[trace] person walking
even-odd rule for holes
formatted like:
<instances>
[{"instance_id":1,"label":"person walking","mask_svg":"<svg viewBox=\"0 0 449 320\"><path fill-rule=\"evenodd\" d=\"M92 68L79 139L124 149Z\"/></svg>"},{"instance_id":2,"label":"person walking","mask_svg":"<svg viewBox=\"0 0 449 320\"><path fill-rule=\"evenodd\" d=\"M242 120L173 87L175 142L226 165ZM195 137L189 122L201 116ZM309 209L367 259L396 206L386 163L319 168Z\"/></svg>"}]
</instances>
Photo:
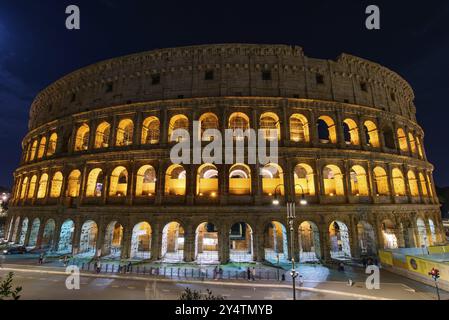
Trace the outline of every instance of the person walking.
<instances>
[{"instance_id":1,"label":"person walking","mask_svg":"<svg viewBox=\"0 0 449 320\"><path fill-rule=\"evenodd\" d=\"M298 278L299 284L300 285L298 286L303 287L304 283L304 280L302 275L299 275L299 280Z\"/></svg>"},{"instance_id":2,"label":"person walking","mask_svg":"<svg viewBox=\"0 0 449 320\"><path fill-rule=\"evenodd\" d=\"M218 268L216 265L213 270L213 279L216 280L217 280L217 276Z\"/></svg>"},{"instance_id":3,"label":"person walking","mask_svg":"<svg viewBox=\"0 0 449 320\"><path fill-rule=\"evenodd\" d=\"M38 264L41 265L43 264L44 257L44 253L42 253L39 255Z\"/></svg>"},{"instance_id":4,"label":"person walking","mask_svg":"<svg viewBox=\"0 0 449 320\"><path fill-rule=\"evenodd\" d=\"M218 273L218 278L221 279L222 279L223 274L223 270L220 266L219 268Z\"/></svg>"},{"instance_id":5,"label":"person walking","mask_svg":"<svg viewBox=\"0 0 449 320\"><path fill-rule=\"evenodd\" d=\"M98 275L101 271L101 263L99 260L96 264L96 271Z\"/></svg>"},{"instance_id":6,"label":"person walking","mask_svg":"<svg viewBox=\"0 0 449 320\"><path fill-rule=\"evenodd\" d=\"M255 267L253 267L251 271L251 277L252 281L255 281L256 271Z\"/></svg>"},{"instance_id":7,"label":"person walking","mask_svg":"<svg viewBox=\"0 0 449 320\"><path fill-rule=\"evenodd\" d=\"M68 263L68 258L66 254L63 259L64 266L67 267Z\"/></svg>"},{"instance_id":8,"label":"person walking","mask_svg":"<svg viewBox=\"0 0 449 320\"><path fill-rule=\"evenodd\" d=\"M250 281L251 279L251 271L249 266L247 269L247 280Z\"/></svg>"}]
</instances>

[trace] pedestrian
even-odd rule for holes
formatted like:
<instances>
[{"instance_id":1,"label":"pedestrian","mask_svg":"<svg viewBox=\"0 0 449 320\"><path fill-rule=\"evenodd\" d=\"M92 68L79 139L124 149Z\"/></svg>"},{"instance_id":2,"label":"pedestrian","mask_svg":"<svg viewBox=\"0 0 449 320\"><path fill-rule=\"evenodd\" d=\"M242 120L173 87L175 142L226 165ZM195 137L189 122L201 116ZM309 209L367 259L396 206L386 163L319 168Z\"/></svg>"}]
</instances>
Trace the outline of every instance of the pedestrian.
<instances>
[{"instance_id":1,"label":"pedestrian","mask_svg":"<svg viewBox=\"0 0 449 320\"><path fill-rule=\"evenodd\" d=\"M253 267L251 271L251 277L252 281L255 281L256 271L255 267Z\"/></svg>"},{"instance_id":2,"label":"pedestrian","mask_svg":"<svg viewBox=\"0 0 449 320\"><path fill-rule=\"evenodd\" d=\"M366 257L363 257L362 262L362 263L365 269L367 266L367 261Z\"/></svg>"},{"instance_id":3,"label":"pedestrian","mask_svg":"<svg viewBox=\"0 0 449 320\"><path fill-rule=\"evenodd\" d=\"M344 272L344 265L341 261L339 264L338 271L343 272Z\"/></svg>"},{"instance_id":4,"label":"pedestrian","mask_svg":"<svg viewBox=\"0 0 449 320\"><path fill-rule=\"evenodd\" d=\"M68 264L68 259L67 255L65 255L63 261L65 268Z\"/></svg>"},{"instance_id":5,"label":"pedestrian","mask_svg":"<svg viewBox=\"0 0 449 320\"><path fill-rule=\"evenodd\" d=\"M41 265L43 264L44 254L45 253L41 253L39 256L38 264Z\"/></svg>"},{"instance_id":6,"label":"pedestrian","mask_svg":"<svg viewBox=\"0 0 449 320\"><path fill-rule=\"evenodd\" d=\"M350 278L348 280L348 286L352 287L354 284L353 280Z\"/></svg>"},{"instance_id":7,"label":"pedestrian","mask_svg":"<svg viewBox=\"0 0 449 320\"><path fill-rule=\"evenodd\" d=\"M299 283L299 286L302 287L304 283L303 276L301 275L299 275L299 281L298 279Z\"/></svg>"},{"instance_id":8,"label":"pedestrian","mask_svg":"<svg viewBox=\"0 0 449 320\"><path fill-rule=\"evenodd\" d=\"M247 269L247 280L250 281L251 279L251 271L249 267Z\"/></svg>"},{"instance_id":9,"label":"pedestrian","mask_svg":"<svg viewBox=\"0 0 449 320\"><path fill-rule=\"evenodd\" d=\"M217 276L218 268L216 265L213 270L213 279L216 280L217 280Z\"/></svg>"},{"instance_id":10,"label":"pedestrian","mask_svg":"<svg viewBox=\"0 0 449 320\"><path fill-rule=\"evenodd\" d=\"M220 278L218 279L222 279L223 274L223 270L220 266L218 271L219 275L218 277Z\"/></svg>"},{"instance_id":11,"label":"pedestrian","mask_svg":"<svg viewBox=\"0 0 449 320\"><path fill-rule=\"evenodd\" d=\"M132 264L130 261L127 266L127 272L131 272Z\"/></svg>"},{"instance_id":12,"label":"pedestrian","mask_svg":"<svg viewBox=\"0 0 449 320\"><path fill-rule=\"evenodd\" d=\"M286 279L285 274L282 274L281 278L281 282L282 280L284 282Z\"/></svg>"},{"instance_id":13,"label":"pedestrian","mask_svg":"<svg viewBox=\"0 0 449 320\"><path fill-rule=\"evenodd\" d=\"M96 271L98 275L101 271L101 263L99 260L96 264Z\"/></svg>"}]
</instances>

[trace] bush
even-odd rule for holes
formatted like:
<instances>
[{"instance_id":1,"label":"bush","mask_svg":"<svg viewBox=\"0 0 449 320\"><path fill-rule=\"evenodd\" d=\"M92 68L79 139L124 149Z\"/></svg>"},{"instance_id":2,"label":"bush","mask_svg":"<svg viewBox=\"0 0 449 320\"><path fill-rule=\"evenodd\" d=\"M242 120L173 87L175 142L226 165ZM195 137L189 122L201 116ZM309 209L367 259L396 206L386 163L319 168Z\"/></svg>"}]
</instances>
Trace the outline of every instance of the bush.
<instances>
[{"instance_id":1,"label":"bush","mask_svg":"<svg viewBox=\"0 0 449 320\"><path fill-rule=\"evenodd\" d=\"M21 299L19 294L22 290L22 287L17 287L14 289L12 288L13 276L14 276L13 272L10 272L4 280L0 282L0 300L12 299L13 300L17 300ZM2 279L0 276L0 280Z\"/></svg>"},{"instance_id":2,"label":"bush","mask_svg":"<svg viewBox=\"0 0 449 320\"><path fill-rule=\"evenodd\" d=\"M179 300L224 300L224 298L220 296L214 296L212 292L208 289L206 290L207 294L204 294L200 291L192 290L188 288L185 288L184 292L181 294Z\"/></svg>"}]
</instances>

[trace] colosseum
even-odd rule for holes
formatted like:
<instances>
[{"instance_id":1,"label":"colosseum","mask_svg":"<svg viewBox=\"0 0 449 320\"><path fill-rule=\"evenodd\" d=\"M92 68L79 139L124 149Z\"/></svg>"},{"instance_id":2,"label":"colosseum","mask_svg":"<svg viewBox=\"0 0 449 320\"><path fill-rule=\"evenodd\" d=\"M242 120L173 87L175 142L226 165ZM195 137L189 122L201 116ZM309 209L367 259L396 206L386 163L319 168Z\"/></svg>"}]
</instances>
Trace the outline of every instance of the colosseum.
<instances>
[{"instance_id":1,"label":"colosseum","mask_svg":"<svg viewBox=\"0 0 449 320\"><path fill-rule=\"evenodd\" d=\"M432 174L434 168L427 160L424 147L424 132L417 123L413 89L396 73L378 64L344 53L334 61L306 57L301 47L282 45L223 44L162 49L106 60L73 72L58 80L38 94L31 106L29 130L23 140L23 156L19 167L14 174L14 186L7 229L8 240L26 246L79 255L172 262L194 262L265 261L294 258L302 262L357 258L376 255L378 249L420 247L444 243L443 230ZM174 144L171 133L180 128L187 129L192 137L209 129L262 129L269 144L274 138L269 132L277 131L279 162L266 164L232 163L173 164L169 152ZM286 202L297 202L292 233L287 221ZM193 120L200 123L199 132L193 132ZM207 137L200 143L208 145Z\"/></svg>"}]
</instances>

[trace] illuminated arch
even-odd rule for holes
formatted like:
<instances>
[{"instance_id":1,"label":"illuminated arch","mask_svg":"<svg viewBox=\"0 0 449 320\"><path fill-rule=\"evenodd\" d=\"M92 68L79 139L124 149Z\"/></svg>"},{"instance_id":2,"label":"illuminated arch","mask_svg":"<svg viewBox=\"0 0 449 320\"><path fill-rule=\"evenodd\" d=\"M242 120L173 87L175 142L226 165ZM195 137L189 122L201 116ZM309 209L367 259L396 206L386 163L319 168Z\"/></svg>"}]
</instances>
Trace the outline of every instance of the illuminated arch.
<instances>
[{"instance_id":1,"label":"illuminated arch","mask_svg":"<svg viewBox=\"0 0 449 320\"><path fill-rule=\"evenodd\" d=\"M52 198L56 198L60 197L61 193L62 186L63 180L63 176L61 172L56 172L53 176L50 189L50 197Z\"/></svg>"},{"instance_id":2,"label":"illuminated arch","mask_svg":"<svg viewBox=\"0 0 449 320\"><path fill-rule=\"evenodd\" d=\"M25 177L22 182L21 186L20 199L24 199L26 194L26 191L28 187L28 177Z\"/></svg>"},{"instance_id":3,"label":"illuminated arch","mask_svg":"<svg viewBox=\"0 0 449 320\"><path fill-rule=\"evenodd\" d=\"M300 114L293 114L290 118L290 140L291 140L295 142L310 142L309 124L307 119L304 115Z\"/></svg>"},{"instance_id":4,"label":"illuminated arch","mask_svg":"<svg viewBox=\"0 0 449 320\"><path fill-rule=\"evenodd\" d=\"M341 171L339 167L335 165L326 165L323 169L324 194L328 196L344 196L344 187L343 176Z\"/></svg>"},{"instance_id":5,"label":"illuminated arch","mask_svg":"<svg viewBox=\"0 0 449 320\"><path fill-rule=\"evenodd\" d=\"M366 173L365 169L361 166L360 165L356 165L351 168L350 173L350 177L351 191L353 196L368 196L369 194L368 182Z\"/></svg>"},{"instance_id":6,"label":"illuminated arch","mask_svg":"<svg viewBox=\"0 0 449 320\"><path fill-rule=\"evenodd\" d=\"M272 263L277 263L278 259L280 261L287 262L288 258L288 252L287 231L284 225L277 221L272 221L266 225L264 232L264 259Z\"/></svg>"},{"instance_id":7,"label":"illuminated arch","mask_svg":"<svg viewBox=\"0 0 449 320\"><path fill-rule=\"evenodd\" d=\"M382 196L386 196L390 195L389 184L388 177L386 172L384 168L380 167L375 167L373 170L374 177L374 181L376 186L377 191L377 195Z\"/></svg>"},{"instance_id":8,"label":"illuminated arch","mask_svg":"<svg viewBox=\"0 0 449 320\"><path fill-rule=\"evenodd\" d=\"M330 143L334 144L338 141L337 140L336 128L334 120L329 116L323 115L325 116L320 116L317 121L318 132L318 136L321 143Z\"/></svg>"},{"instance_id":9,"label":"illuminated arch","mask_svg":"<svg viewBox=\"0 0 449 320\"><path fill-rule=\"evenodd\" d=\"M172 116L169 123L168 133L169 141L175 141L179 142L182 138L178 136L173 136L174 131L178 129L182 129L187 131L188 133L189 131L189 122L188 117L182 114L177 114L179 115Z\"/></svg>"},{"instance_id":10,"label":"illuminated arch","mask_svg":"<svg viewBox=\"0 0 449 320\"><path fill-rule=\"evenodd\" d=\"M159 143L160 135L160 122L158 118L154 116L151 116L146 118L143 122L142 127L142 131L141 144L155 144Z\"/></svg>"},{"instance_id":11,"label":"illuminated arch","mask_svg":"<svg viewBox=\"0 0 449 320\"><path fill-rule=\"evenodd\" d=\"M253 261L254 257L253 230L251 226L245 222L239 222L234 224L233 224L229 232L230 252L229 257L230 261L237 262L249 262Z\"/></svg>"},{"instance_id":12,"label":"illuminated arch","mask_svg":"<svg viewBox=\"0 0 449 320\"><path fill-rule=\"evenodd\" d=\"M284 195L284 181L282 168L277 164L273 163L269 163L264 166L261 170L262 182L262 190L264 195L275 195L275 193L279 193L280 195Z\"/></svg>"},{"instance_id":13,"label":"illuminated arch","mask_svg":"<svg viewBox=\"0 0 449 320\"><path fill-rule=\"evenodd\" d=\"M416 148L416 144L414 135L410 132L408 134L409 140L411 151L414 154L416 154L417 149Z\"/></svg>"},{"instance_id":14,"label":"illuminated arch","mask_svg":"<svg viewBox=\"0 0 449 320\"><path fill-rule=\"evenodd\" d=\"M118 197L125 196L127 195L128 179L128 172L126 168L122 166L117 166L112 172L110 177L109 196L114 197Z\"/></svg>"},{"instance_id":15,"label":"illuminated arch","mask_svg":"<svg viewBox=\"0 0 449 320\"><path fill-rule=\"evenodd\" d=\"M140 259L147 259L151 258L151 244L152 232L151 225L147 222L143 221L135 225L132 232L131 244L130 257Z\"/></svg>"},{"instance_id":16,"label":"illuminated arch","mask_svg":"<svg viewBox=\"0 0 449 320\"><path fill-rule=\"evenodd\" d=\"M162 242L161 251L162 261L167 262L178 262L183 261L184 245L184 230L182 226L177 222L169 222L164 226L162 234Z\"/></svg>"},{"instance_id":17,"label":"illuminated arch","mask_svg":"<svg viewBox=\"0 0 449 320\"><path fill-rule=\"evenodd\" d=\"M303 221L298 228L298 240L300 252L300 262L316 262L321 258L320 239L319 230L317 226L314 222L310 221Z\"/></svg>"},{"instance_id":18,"label":"illuminated arch","mask_svg":"<svg viewBox=\"0 0 449 320\"><path fill-rule=\"evenodd\" d=\"M302 163L295 166L294 172L295 194L298 195L315 195L314 173L312 167L307 164Z\"/></svg>"},{"instance_id":19,"label":"illuminated arch","mask_svg":"<svg viewBox=\"0 0 449 320\"><path fill-rule=\"evenodd\" d=\"M379 148L380 146L378 131L376 124L372 121L368 120L364 122L364 127L367 145L375 148Z\"/></svg>"},{"instance_id":20,"label":"illuminated arch","mask_svg":"<svg viewBox=\"0 0 449 320\"><path fill-rule=\"evenodd\" d=\"M207 195L207 196L216 197L218 193L218 171L215 165L211 164L203 164L198 168L197 173L197 187L196 194L200 196Z\"/></svg>"},{"instance_id":21,"label":"illuminated arch","mask_svg":"<svg viewBox=\"0 0 449 320\"><path fill-rule=\"evenodd\" d=\"M107 122L101 122L97 127L95 135L95 139L94 148L96 149L109 147L110 135L111 125Z\"/></svg>"},{"instance_id":22,"label":"illuminated arch","mask_svg":"<svg viewBox=\"0 0 449 320\"><path fill-rule=\"evenodd\" d=\"M397 131L397 135L399 144L399 147L401 151L406 152L408 151L408 144L406 135L403 129L401 128L400 127Z\"/></svg>"},{"instance_id":23,"label":"illuminated arch","mask_svg":"<svg viewBox=\"0 0 449 320\"><path fill-rule=\"evenodd\" d=\"M36 175L33 175L30 181L29 190L28 189L28 194L27 198L29 199L32 199L34 197L35 189L36 189L37 177Z\"/></svg>"},{"instance_id":24,"label":"illuminated arch","mask_svg":"<svg viewBox=\"0 0 449 320\"><path fill-rule=\"evenodd\" d=\"M98 197L102 196L103 192L103 180L104 178L102 169L98 168L94 168L89 172L87 180L86 189L86 197Z\"/></svg>"},{"instance_id":25,"label":"illuminated arch","mask_svg":"<svg viewBox=\"0 0 449 320\"><path fill-rule=\"evenodd\" d=\"M58 138L57 133L53 132L55 133L52 133L49 139L47 151L47 155L48 157L53 155L56 151L57 142Z\"/></svg>"},{"instance_id":26,"label":"illuminated arch","mask_svg":"<svg viewBox=\"0 0 449 320\"><path fill-rule=\"evenodd\" d=\"M124 228L118 221L113 221L107 226L103 248L103 254L107 256L114 257L120 257L122 248Z\"/></svg>"},{"instance_id":27,"label":"illuminated arch","mask_svg":"<svg viewBox=\"0 0 449 320\"><path fill-rule=\"evenodd\" d=\"M403 174L401 170L397 168L394 168L392 171L392 175L394 190L395 195L398 196L405 196L406 194L406 189L405 182Z\"/></svg>"},{"instance_id":28,"label":"illuminated arch","mask_svg":"<svg viewBox=\"0 0 449 320\"><path fill-rule=\"evenodd\" d=\"M350 239L349 230L347 226L343 222L339 221L333 221L329 227L330 248L331 258L351 258L350 243Z\"/></svg>"},{"instance_id":29,"label":"illuminated arch","mask_svg":"<svg viewBox=\"0 0 449 320\"><path fill-rule=\"evenodd\" d=\"M125 146L132 145L133 141L134 125L133 121L130 119L122 119L119 123L118 128L117 126L116 141L116 146Z\"/></svg>"},{"instance_id":30,"label":"illuminated arch","mask_svg":"<svg viewBox=\"0 0 449 320\"><path fill-rule=\"evenodd\" d=\"M41 159L45 154L45 150L47 141L46 137L42 137L40 141L39 146L37 157L39 159Z\"/></svg>"},{"instance_id":31,"label":"illuminated arch","mask_svg":"<svg viewBox=\"0 0 449 320\"><path fill-rule=\"evenodd\" d=\"M232 166L229 171L229 194L234 195L251 195L251 172L250 168L246 165L237 163Z\"/></svg>"},{"instance_id":32,"label":"illuminated arch","mask_svg":"<svg viewBox=\"0 0 449 320\"><path fill-rule=\"evenodd\" d=\"M36 140L34 140L31 147L29 155L29 157L28 161L33 161L35 158L37 150L38 145L38 141Z\"/></svg>"},{"instance_id":33,"label":"illuminated arch","mask_svg":"<svg viewBox=\"0 0 449 320\"><path fill-rule=\"evenodd\" d=\"M421 139L420 137L416 136L416 143L418 154L420 158L423 158L424 154L422 146Z\"/></svg>"},{"instance_id":34,"label":"illuminated arch","mask_svg":"<svg viewBox=\"0 0 449 320\"><path fill-rule=\"evenodd\" d=\"M169 167L166 171L165 180L165 195L171 195L184 196L186 191L186 172L183 166L175 164Z\"/></svg>"},{"instance_id":35,"label":"illuminated arch","mask_svg":"<svg viewBox=\"0 0 449 320\"><path fill-rule=\"evenodd\" d=\"M77 197L79 196L80 188L80 184L81 172L78 170L73 170L70 174L67 180L67 196L70 197Z\"/></svg>"},{"instance_id":36,"label":"illuminated arch","mask_svg":"<svg viewBox=\"0 0 449 320\"><path fill-rule=\"evenodd\" d=\"M37 198L40 199L45 198L47 191L48 178L48 174L44 173L45 174L42 174L39 181L39 185L37 194Z\"/></svg>"},{"instance_id":37,"label":"illuminated arch","mask_svg":"<svg viewBox=\"0 0 449 320\"><path fill-rule=\"evenodd\" d=\"M344 136L346 144L353 145L359 145L360 143L359 136L358 127L356 123L353 119L348 118L343 121Z\"/></svg>"},{"instance_id":38,"label":"illuminated arch","mask_svg":"<svg viewBox=\"0 0 449 320\"><path fill-rule=\"evenodd\" d=\"M151 196L155 194L156 186L156 172L152 165L144 165L137 170L136 183L136 196Z\"/></svg>"},{"instance_id":39,"label":"illuminated arch","mask_svg":"<svg viewBox=\"0 0 449 320\"><path fill-rule=\"evenodd\" d=\"M419 195L418 181L417 181L415 173L411 170L409 170L407 174L407 177L410 190L412 198L413 197L418 197Z\"/></svg>"},{"instance_id":40,"label":"illuminated arch","mask_svg":"<svg viewBox=\"0 0 449 320\"><path fill-rule=\"evenodd\" d=\"M228 128L233 130L240 129L244 131L250 128L250 122L249 118L245 113L239 112L233 112L229 117Z\"/></svg>"},{"instance_id":41,"label":"illuminated arch","mask_svg":"<svg viewBox=\"0 0 449 320\"><path fill-rule=\"evenodd\" d=\"M210 136L204 136L204 132L209 129L214 129L219 130L219 122L218 118L214 113L208 112L203 114L202 114L199 119L199 130L198 135L199 133L199 139L202 141L210 141L212 140Z\"/></svg>"},{"instance_id":42,"label":"illuminated arch","mask_svg":"<svg viewBox=\"0 0 449 320\"><path fill-rule=\"evenodd\" d=\"M76 151L80 151L87 150L89 145L89 139L90 127L86 124L82 124L77 130L75 138L75 145L74 150Z\"/></svg>"},{"instance_id":43,"label":"illuminated arch","mask_svg":"<svg viewBox=\"0 0 449 320\"><path fill-rule=\"evenodd\" d=\"M206 222L199 224L196 229L195 236L195 261L198 263L219 263L218 246L218 231L215 225L211 223Z\"/></svg>"},{"instance_id":44,"label":"illuminated arch","mask_svg":"<svg viewBox=\"0 0 449 320\"><path fill-rule=\"evenodd\" d=\"M393 130L389 125L385 125L387 126L384 126L382 131L383 133L384 140L385 146L386 147L390 149L395 149L396 147Z\"/></svg>"},{"instance_id":45,"label":"illuminated arch","mask_svg":"<svg viewBox=\"0 0 449 320\"><path fill-rule=\"evenodd\" d=\"M276 135L277 135L277 140L280 140L281 136L280 127L279 117L275 113L271 112L264 112L260 117L260 124L259 129L263 131L264 137L267 140L271 141L276 139ZM271 131L277 132L276 133L276 134L272 134Z\"/></svg>"},{"instance_id":46,"label":"illuminated arch","mask_svg":"<svg viewBox=\"0 0 449 320\"><path fill-rule=\"evenodd\" d=\"M94 256L96 251L96 247L98 234L98 227L95 221L89 220L82 225L80 239L79 250L79 254L83 254L85 256Z\"/></svg>"},{"instance_id":47,"label":"illuminated arch","mask_svg":"<svg viewBox=\"0 0 449 320\"><path fill-rule=\"evenodd\" d=\"M419 173L419 181L421 188L422 192L422 196L427 197L429 196L427 186L426 180L423 174L421 173Z\"/></svg>"},{"instance_id":48,"label":"illuminated arch","mask_svg":"<svg viewBox=\"0 0 449 320\"><path fill-rule=\"evenodd\" d=\"M397 233L395 224L391 221L391 220L387 219L382 222L382 232L384 243L384 249L394 249L398 248L398 241L396 233Z\"/></svg>"}]
</instances>

